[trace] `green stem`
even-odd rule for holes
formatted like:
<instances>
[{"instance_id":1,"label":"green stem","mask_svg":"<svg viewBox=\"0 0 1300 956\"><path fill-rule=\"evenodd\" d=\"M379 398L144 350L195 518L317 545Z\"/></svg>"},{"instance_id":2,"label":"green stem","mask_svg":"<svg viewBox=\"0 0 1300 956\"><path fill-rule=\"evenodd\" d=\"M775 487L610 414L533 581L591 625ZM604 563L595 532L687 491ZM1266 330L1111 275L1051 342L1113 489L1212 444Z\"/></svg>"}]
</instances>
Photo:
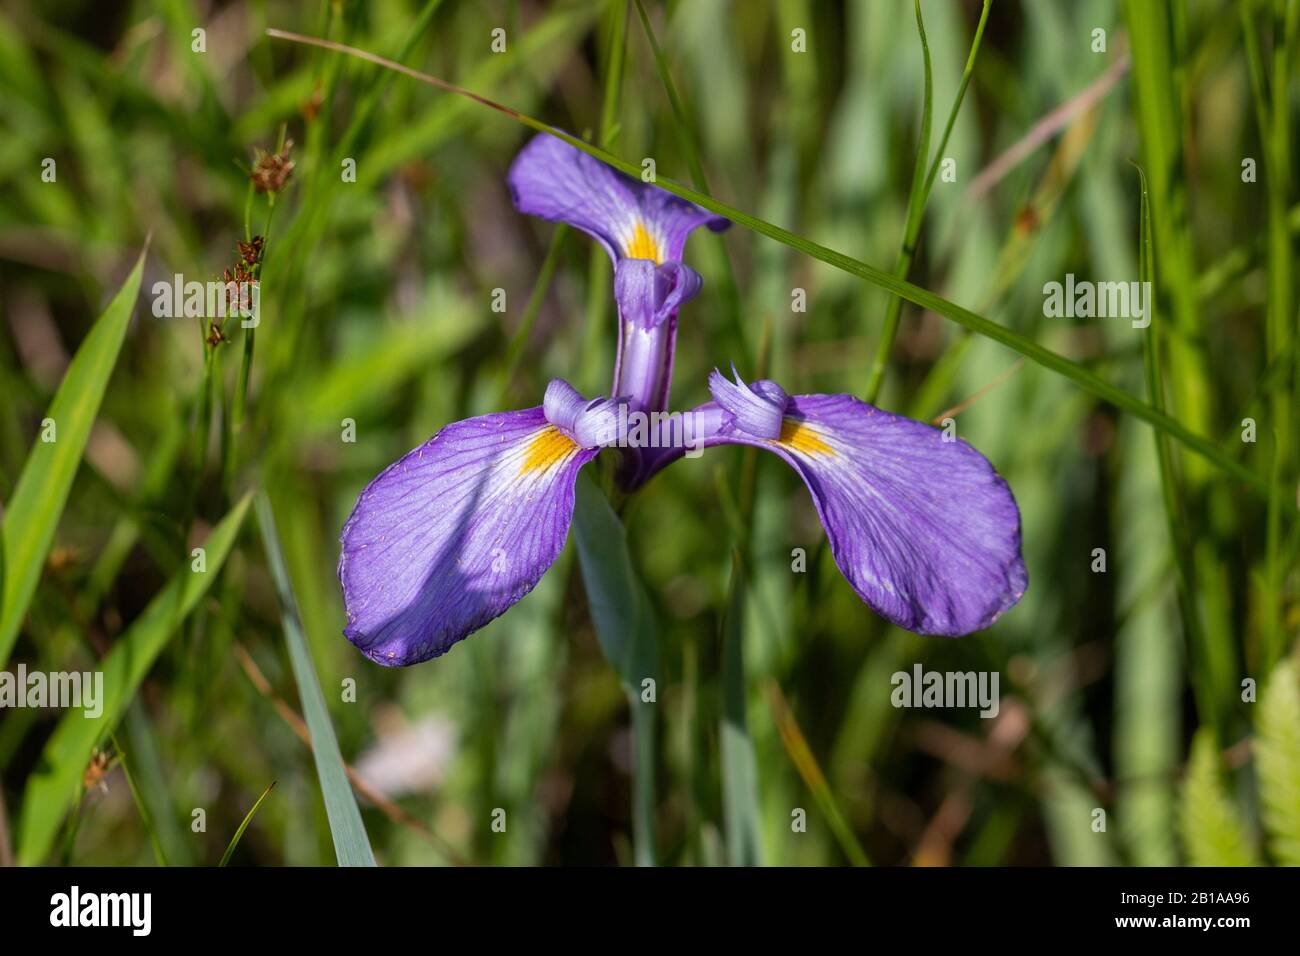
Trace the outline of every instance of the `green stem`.
<instances>
[{"instance_id":1,"label":"green stem","mask_svg":"<svg viewBox=\"0 0 1300 956\"><path fill-rule=\"evenodd\" d=\"M907 277L912 264L928 198L971 78L990 10L992 0L985 0L956 96L932 162L922 183L921 175L928 152L932 106L932 84L930 55L919 4L916 0L915 12L923 53L925 90L921 131L909 200L904 239L895 263L893 274L902 280ZM903 298L895 295L890 297L882 333L872 365L864 400L873 404L878 396L900 321Z\"/></svg>"},{"instance_id":2,"label":"green stem","mask_svg":"<svg viewBox=\"0 0 1300 956\"><path fill-rule=\"evenodd\" d=\"M512 384L523 354L558 265L569 227L561 223L554 231L548 250L525 307L524 313L507 347L506 360L499 389L500 400L497 405L502 404Z\"/></svg>"},{"instance_id":3,"label":"green stem","mask_svg":"<svg viewBox=\"0 0 1300 956\"><path fill-rule=\"evenodd\" d=\"M630 693L630 707L633 743L633 788L632 811L634 859L637 866L650 867L657 865L655 825L654 820L656 780L655 756L657 752L655 718L653 704L643 703L634 689Z\"/></svg>"},{"instance_id":4,"label":"green stem","mask_svg":"<svg viewBox=\"0 0 1300 956\"><path fill-rule=\"evenodd\" d=\"M635 5L647 39L651 47L654 62L669 101L676 131L684 152L693 183L698 190L708 193L709 189L697 137L685 105L678 92L667 65L667 60L654 32L642 0L635 0ZM742 316L739 288L731 261L721 236L716 234L712 236L718 245L720 259L723 264L720 292L736 344L745 368L750 367L751 356Z\"/></svg>"}]
</instances>

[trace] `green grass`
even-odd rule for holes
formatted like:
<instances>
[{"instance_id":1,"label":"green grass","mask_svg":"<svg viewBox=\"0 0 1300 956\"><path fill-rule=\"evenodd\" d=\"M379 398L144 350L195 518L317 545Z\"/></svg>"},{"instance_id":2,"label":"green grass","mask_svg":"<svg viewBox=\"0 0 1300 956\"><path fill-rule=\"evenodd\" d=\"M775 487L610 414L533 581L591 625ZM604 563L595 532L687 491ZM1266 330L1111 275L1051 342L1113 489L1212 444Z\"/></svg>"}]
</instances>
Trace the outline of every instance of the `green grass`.
<instances>
[{"instance_id":1,"label":"green grass","mask_svg":"<svg viewBox=\"0 0 1300 956\"><path fill-rule=\"evenodd\" d=\"M1300 618L1297 386L1295 91L1300 78L1298 1L883 3L441 0L235 4L207 23L193 4L136 0L110 16L79 1L0 11L0 494L0 669L104 670L106 714L16 709L0 719L0 781L20 862L169 865L256 864L908 864L1286 862L1294 858L1294 665ZM948 642L902 633L873 616L838 575L803 484L773 457L727 448L670 468L630 500L607 502L598 466L580 483L573 543L528 599L440 660L398 671L372 665L347 643L336 569L340 526L367 480L451 420L536 403L553 376L594 395L608 387L615 337L608 257L583 234L518 215L503 184L508 163L535 129L555 127L634 176L654 156L660 185L734 220L729 232L692 238L685 255L706 286L681 313L673 405L705 401L707 370L735 361L747 378L770 374L794 393L849 392L925 420L947 414L1008 480L1021 506L1030 591L986 633ZM153 282L217 279L255 234L265 235L260 324L210 346L201 320L153 316ZM1003 718L890 707L890 674L914 665L1000 673ZM1046 317L1042 287L1069 274L1096 281L1152 281L1153 323ZM1128 56L1127 73L976 198L967 191L983 169ZM275 201L249 188L248 167L290 138L295 171ZM359 49L409 71L265 34L268 27ZM82 784L96 749L118 759L97 789ZM191 30L203 26L208 52L191 52Z\"/></svg>"}]
</instances>

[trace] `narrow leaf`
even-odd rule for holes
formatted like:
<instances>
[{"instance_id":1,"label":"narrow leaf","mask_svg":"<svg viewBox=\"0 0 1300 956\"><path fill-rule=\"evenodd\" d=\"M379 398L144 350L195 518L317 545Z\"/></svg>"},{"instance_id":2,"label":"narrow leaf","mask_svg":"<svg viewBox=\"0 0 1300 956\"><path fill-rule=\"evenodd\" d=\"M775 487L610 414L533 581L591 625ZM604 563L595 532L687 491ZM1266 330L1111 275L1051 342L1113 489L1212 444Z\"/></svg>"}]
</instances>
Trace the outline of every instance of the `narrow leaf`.
<instances>
[{"instance_id":1,"label":"narrow leaf","mask_svg":"<svg viewBox=\"0 0 1300 956\"><path fill-rule=\"evenodd\" d=\"M255 802L241 822L226 849L219 863L219 867L226 867L250 822L262 804L276 786L276 782L272 781Z\"/></svg>"},{"instance_id":2,"label":"narrow leaf","mask_svg":"<svg viewBox=\"0 0 1300 956\"><path fill-rule=\"evenodd\" d=\"M300 617L276 529L270 501L263 492L258 492L256 504L258 521L269 566L281 605L282 622L291 663L312 745L312 749L339 866L375 866L375 861L347 773L300 622Z\"/></svg>"},{"instance_id":3,"label":"narrow leaf","mask_svg":"<svg viewBox=\"0 0 1300 956\"><path fill-rule=\"evenodd\" d=\"M139 289L147 246L122 286L92 328L75 355L44 418L52 422L54 441L37 440L25 463L13 493L5 508L2 527L2 565L4 569L0 607L0 668L8 661L20 626L35 591L82 456L119 353Z\"/></svg>"}]
</instances>

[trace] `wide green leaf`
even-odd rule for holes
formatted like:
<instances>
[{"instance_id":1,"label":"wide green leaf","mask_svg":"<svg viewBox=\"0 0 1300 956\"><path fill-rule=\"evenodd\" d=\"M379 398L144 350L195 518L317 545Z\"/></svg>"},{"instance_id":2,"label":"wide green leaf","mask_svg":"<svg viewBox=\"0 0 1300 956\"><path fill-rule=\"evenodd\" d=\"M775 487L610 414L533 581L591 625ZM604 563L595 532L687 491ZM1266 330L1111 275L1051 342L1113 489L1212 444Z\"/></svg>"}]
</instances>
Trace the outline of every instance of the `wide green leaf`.
<instances>
[{"instance_id":1,"label":"wide green leaf","mask_svg":"<svg viewBox=\"0 0 1300 956\"><path fill-rule=\"evenodd\" d=\"M4 510L2 532L2 597L0 601L0 668L7 662L23 619L35 591L83 453L117 359L138 293L146 250L142 251L126 280L92 328L73 359L44 418L52 423L54 441L37 440L26 461L13 493Z\"/></svg>"},{"instance_id":2,"label":"wide green leaf","mask_svg":"<svg viewBox=\"0 0 1300 956\"><path fill-rule=\"evenodd\" d=\"M78 708L65 713L46 745L39 767L28 780L18 830L18 862L23 865L38 865L50 851L64 815L80 792L82 775L98 742L113 730L151 666L172 635L206 593L232 549L250 503L247 495L221 520L204 543L204 571L195 571L187 553L182 567L125 632L99 666L103 676L102 714L97 718L89 718Z\"/></svg>"},{"instance_id":3,"label":"wide green leaf","mask_svg":"<svg viewBox=\"0 0 1300 956\"><path fill-rule=\"evenodd\" d=\"M625 689L631 710L634 743L635 785L633 804L634 843L637 865L652 865L655 861L653 816L654 798L654 696L647 701L646 694L658 677L658 655L649 600L633 569L622 524L602 493L586 475L578 475L573 528L583 580L596 633L605 654Z\"/></svg>"}]
</instances>

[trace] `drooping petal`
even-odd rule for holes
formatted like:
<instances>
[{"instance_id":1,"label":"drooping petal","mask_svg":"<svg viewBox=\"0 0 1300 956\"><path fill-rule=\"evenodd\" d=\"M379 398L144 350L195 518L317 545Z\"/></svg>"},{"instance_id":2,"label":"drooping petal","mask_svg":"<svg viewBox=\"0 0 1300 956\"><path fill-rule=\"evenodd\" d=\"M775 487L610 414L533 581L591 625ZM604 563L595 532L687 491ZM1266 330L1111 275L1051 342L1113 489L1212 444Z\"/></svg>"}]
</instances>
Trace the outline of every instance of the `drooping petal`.
<instances>
[{"instance_id":1,"label":"drooping petal","mask_svg":"<svg viewBox=\"0 0 1300 956\"><path fill-rule=\"evenodd\" d=\"M777 452L798 471L811 491L839 569L867 604L897 625L924 634L959 636L983 629L1019 600L1028 585L1022 556L1019 510L1008 486L984 456L963 440L945 440L943 433L920 422L880 410L848 395L793 396L778 439L753 442Z\"/></svg>"},{"instance_id":2,"label":"drooping petal","mask_svg":"<svg viewBox=\"0 0 1300 956\"><path fill-rule=\"evenodd\" d=\"M985 628L1020 599L1027 586L1027 574L1021 553L1020 515L1010 488L978 450L918 421L886 412L848 395L789 396L776 437L760 426L760 435L745 429L744 416L756 405L734 390L745 387L772 401L784 392L772 381L738 386L718 376L710 382L716 400L694 409L695 420L710 427L704 445L745 444L774 451L799 473L811 492L839 569L862 599L878 613L901 627L924 634L959 636ZM630 486L642 484L662 467L683 455L681 449L663 447L644 453Z\"/></svg>"},{"instance_id":3,"label":"drooping petal","mask_svg":"<svg viewBox=\"0 0 1300 956\"><path fill-rule=\"evenodd\" d=\"M508 609L531 591L562 549L572 519L576 473L600 448L585 448L549 420L542 406L519 411L488 415L454 423L389 467L363 490L343 530L339 572L347 615L346 636L372 660L388 666L410 665L437 656Z\"/></svg>"},{"instance_id":4,"label":"drooping petal","mask_svg":"<svg viewBox=\"0 0 1300 956\"><path fill-rule=\"evenodd\" d=\"M516 209L550 221L564 222L595 237L615 261L621 258L646 259L658 263L679 260L689 233L703 224L716 231L727 228L729 221L663 190L625 175L552 135L539 134L524 147L511 166L507 180Z\"/></svg>"}]
</instances>

